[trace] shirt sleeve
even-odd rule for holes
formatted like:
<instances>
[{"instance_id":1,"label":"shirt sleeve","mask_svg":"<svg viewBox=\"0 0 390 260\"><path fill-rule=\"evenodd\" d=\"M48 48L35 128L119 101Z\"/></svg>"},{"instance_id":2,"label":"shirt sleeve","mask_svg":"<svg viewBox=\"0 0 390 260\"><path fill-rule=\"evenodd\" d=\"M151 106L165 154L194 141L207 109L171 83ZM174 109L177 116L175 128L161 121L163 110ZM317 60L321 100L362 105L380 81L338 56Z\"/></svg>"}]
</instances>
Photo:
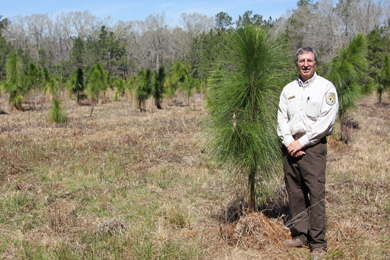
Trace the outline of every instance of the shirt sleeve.
<instances>
[{"instance_id":1,"label":"shirt sleeve","mask_svg":"<svg viewBox=\"0 0 390 260\"><path fill-rule=\"evenodd\" d=\"M339 105L337 92L336 89L332 83L329 83L328 89L323 98L321 109L321 111L318 117L316 122L310 127L304 136L299 139L299 143L304 147L309 145L313 145L319 142L321 138L331 133L335 122L337 118Z\"/></svg>"},{"instance_id":2,"label":"shirt sleeve","mask_svg":"<svg viewBox=\"0 0 390 260\"><path fill-rule=\"evenodd\" d=\"M287 104L288 100L286 90L284 89L281 94L280 97L279 105L278 110L278 122L277 133L282 143L287 147L290 143L294 141L294 139L290 131L288 123L289 121L287 110Z\"/></svg>"}]
</instances>

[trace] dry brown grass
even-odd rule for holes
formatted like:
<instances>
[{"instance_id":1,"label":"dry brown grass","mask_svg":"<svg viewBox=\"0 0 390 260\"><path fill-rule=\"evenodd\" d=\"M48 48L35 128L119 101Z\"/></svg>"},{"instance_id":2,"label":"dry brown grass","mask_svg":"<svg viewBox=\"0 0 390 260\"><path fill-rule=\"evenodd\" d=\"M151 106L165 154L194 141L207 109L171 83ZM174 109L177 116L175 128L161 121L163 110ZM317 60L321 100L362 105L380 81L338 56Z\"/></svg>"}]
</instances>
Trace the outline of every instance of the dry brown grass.
<instances>
[{"instance_id":1,"label":"dry brown grass","mask_svg":"<svg viewBox=\"0 0 390 260\"><path fill-rule=\"evenodd\" d=\"M148 100L146 113L138 112L131 97L123 97L121 101L100 103L93 106L79 106L63 94L61 104L67 112L68 124L47 123L47 113L50 103L39 99L34 109L23 112L9 111L5 94L0 97L0 109L6 113L0 114L0 231L0 257L6 259L218 259L308 259L309 253L307 248L288 250L280 243L289 235L283 225L284 217L282 209L277 207L285 205L284 187L281 175L265 180L263 185L276 194L269 198L268 207L275 207L275 218L268 218L260 212L246 216L241 210L246 181L245 177L230 175L204 155L199 130L199 123L205 115L202 95L196 95L189 107L185 97L180 96L164 101L164 110L156 110ZM390 215L389 190L389 105L377 105L375 97L365 97L359 102L357 110L348 116L359 124L359 129L350 129L348 133L349 144L329 139L327 173L328 259L385 259L390 257L390 242L389 227Z\"/></svg>"},{"instance_id":2,"label":"dry brown grass","mask_svg":"<svg viewBox=\"0 0 390 260\"><path fill-rule=\"evenodd\" d=\"M357 109L349 114L349 117L359 125L358 129L349 129L348 133L350 141L348 145L338 142L332 142L330 146L328 168L327 190L328 228L328 240L331 251L335 256L347 259L390 259L390 238L389 234L390 208L389 198L390 192L389 176L390 172L390 137L389 133L390 125L390 107L389 103L377 104L377 96L368 96L361 99L358 103Z\"/></svg>"}]
</instances>

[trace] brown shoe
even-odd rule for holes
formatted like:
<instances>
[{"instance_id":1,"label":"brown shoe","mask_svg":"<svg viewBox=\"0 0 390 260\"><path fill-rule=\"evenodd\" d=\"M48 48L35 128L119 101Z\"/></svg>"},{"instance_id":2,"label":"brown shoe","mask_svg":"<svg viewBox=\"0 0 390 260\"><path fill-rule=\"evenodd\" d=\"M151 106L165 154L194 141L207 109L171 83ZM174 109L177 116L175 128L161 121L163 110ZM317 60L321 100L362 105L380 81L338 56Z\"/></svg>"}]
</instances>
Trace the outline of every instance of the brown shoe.
<instances>
[{"instance_id":1,"label":"brown shoe","mask_svg":"<svg viewBox=\"0 0 390 260\"><path fill-rule=\"evenodd\" d=\"M294 239L290 239L283 241L283 243L282 244L287 247L292 248L302 247L305 244L298 238L292 238Z\"/></svg>"},{"instance_id":2,"label":"brown shoe","mask_svg":"<svg viewBox=\"0 0 390 260\"><path fill-rule=\"evenodd\" d=\"M313 260L320 260L324 258L326 254L326 251L322 248L316 248L311 252L311 256Z\"/></svg>"}]
</instances>

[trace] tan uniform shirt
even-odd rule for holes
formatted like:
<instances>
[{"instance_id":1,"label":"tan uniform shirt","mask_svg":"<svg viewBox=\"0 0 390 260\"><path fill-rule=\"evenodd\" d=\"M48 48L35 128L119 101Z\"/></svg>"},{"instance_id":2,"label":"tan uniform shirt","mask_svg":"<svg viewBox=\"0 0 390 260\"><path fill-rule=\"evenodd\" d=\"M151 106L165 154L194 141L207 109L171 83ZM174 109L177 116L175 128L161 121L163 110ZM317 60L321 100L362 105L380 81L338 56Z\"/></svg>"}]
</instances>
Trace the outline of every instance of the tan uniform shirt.
<instances>
[{"instance_id":1,"label":"tan uniform shirt","mask_svg":"<svg viewBox=\"0 0 390 260\"><path fill-rule=\"evenodd\" d=\"M313 77L305 82L303 82L299 79L292 82L285 86L280 96L278 115L278 126L277 130L279 138L286 147L294 140L294 135L298 134L305 134L297 140L304 147L316 144L321 138L332 133L334 124L337 118L338 110L338 98L335 86L329 81L315 73Z\"/></svg>"}]
</instances>

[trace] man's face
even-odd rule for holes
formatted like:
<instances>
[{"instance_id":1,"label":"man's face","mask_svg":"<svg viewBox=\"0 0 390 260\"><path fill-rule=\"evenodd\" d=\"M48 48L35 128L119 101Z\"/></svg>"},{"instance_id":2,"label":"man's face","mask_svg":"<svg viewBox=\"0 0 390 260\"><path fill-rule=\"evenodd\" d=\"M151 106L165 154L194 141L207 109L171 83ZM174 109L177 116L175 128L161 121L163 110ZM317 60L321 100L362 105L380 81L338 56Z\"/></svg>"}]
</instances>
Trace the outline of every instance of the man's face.
<instances>
[{"instance_id":1,"label":"man's face","mask_svg":"<svg viewBox=\"0 0 390 260\"><path fill-rule=\"evenodd\" d=\"M304 82L311 78L314 75L316 67L316 62L314 56L315 55L311 52L306 52L298 55L297 67L299 71L301 80Z\"/></svg>"}]
</instances>

